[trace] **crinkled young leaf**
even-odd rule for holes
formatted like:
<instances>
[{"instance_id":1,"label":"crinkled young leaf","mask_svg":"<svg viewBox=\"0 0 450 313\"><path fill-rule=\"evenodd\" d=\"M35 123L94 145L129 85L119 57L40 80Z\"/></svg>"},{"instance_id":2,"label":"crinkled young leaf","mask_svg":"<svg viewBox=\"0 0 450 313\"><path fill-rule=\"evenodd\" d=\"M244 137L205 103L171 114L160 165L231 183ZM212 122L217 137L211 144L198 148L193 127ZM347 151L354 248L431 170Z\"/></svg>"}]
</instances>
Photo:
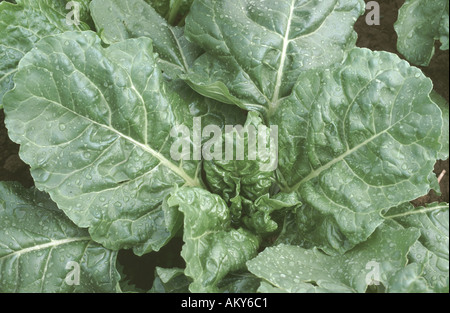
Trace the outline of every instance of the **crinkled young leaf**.
<instances>
[{"instance_id":1,"label":"crinkled young leaf","mask_svg":"<svg viewBox=\"0 0 450 313\"><path fill-rule=\"evenodd\" d=\"M159 54L158 62L159 66L172 77L185 73L187 69L202 52L195 44L188 42L184 36L184 29L172 26L163 18L148 4L143 0L130 0L126 1L116 0L93 0L91 4L91 12L96 26L99 30L103 41L109 44L122 41L130 38L137 38L143 36L151 38L153 41L154 51Z\"/></svg>"},{"instance_id":2,"label":"crinkled young leaf","mask_svg":"<svg viewBox=\"0 0 450 313\"><path fill-rule=\"evenodd\" d=\"M259 239L254 235L243 229L234 229L230 227L231 221L229 209L223 199L218 196L200 188L184 187L173 192L168 201L169 206L179 206L179 210L184 213L184 230L183 237L185 244L182 250L182 255L186 263L185 274L194 280L189 288L191 292L218 292L217 284L230 272L240 270L245 267L245 262L254 257L259 246Z\"/></svg>"},{"instance_id":3,"label":"crinkled young leaf","mask_svg":"<svg viewBox=\"0 0 450 313\"><path fill-rule=\"evenodd\" d=\"M247 266L250 272L263 279L285 292L357 292L364 293L370 283L382 283L387 287L392 276L407 265L407 254L420 235L419 229L398 229L385 223L377 229L367 241L357 246L343 255L337 256L329 256L316 249L305 249L297 246L283 245L267 248L254 259L247 262Z\"/></svg>"},{"instance_id":4,"label":"crinkled young leaf","mask_svg":"<svg viewBox=\"0 0 450 313\"><path fill-rule=\"evenodd\" d=\"M184 275L184 269L176 268L168 269L157 267L155 271L155 278L152 289L148 292L155 293L189 293L189 286L191 283L193 281Z\"/></svg>"},{"instance_id":5,"label":"crinkled young leaf","mask_svg":"<svg viewBox=\"0 0 450 313\"><path fill-rule=\"evenodd\" d=\"M86 30L90 28L85 22L89 22L87 10L89 0L83 0L80 4L80 25L67 23L66 18L73 8L66 10L66 4L70 1L62 0L18 0L16 5L3 1L0 5L0 108L2 108L3 97L5 93L13 87L13 77L17 70L18 63L26 53L32 49L39 40L45 36L71 30Z\"/></svg>"},{"instance_id":6,"label":"crinkled young leaf","mask_svg":"<svg viewBox=\"0 0 450 313\"><path fill-rule=\"evenodd\" d=\"M448 203L434 203L425 207L415 208L410 204L406 203L400 207L390 210L386 217L393 219L405 228L414 227L421 230L421 236L418 241L411 249L409 256L410 262L418 263L423 274L422 275L430 287L435 292L444 292L449 289L448 281L449 279L449 207Z\"/></svg>"},{"instance_id":7,"label":"crinkled young leaf","mask_svg":"<svg viewBox=\"0 0 450 313\"><path fill-rule=\"evenodd\" d=\"M394 26L398 36L397 49L402 54L412 63L417 65L428 66L435 52L435 41L440 39L441 45L441 50L449 50L449 4L448 0L430 0L426 1L416 0L407 0L400 9L398 19Z\"/></svg>"},{"instance_id":8,"label":"crinkled young leaf","mask_svg":"<svg viewBox=\"0 0 450 313\"><path fill-rule=\"evenodd\" d=\"M265 126L262 120L256 112L249 112L246 123L242 126L231 125L233 128L218 138L212 137L212 144L204 147L210 156L212 160L205 160L203 165L205 173L205 182L212 191L222 196L227 202L235 196L242 196L249 200L254 201L261 196L267 194L273 182L273 174L278 161L278 153L276 143L277 138L272 138L270 129ZM264 140L259 140L261 134L266 141L266 145L260 150L260 146L264 144ZM219 150L215 149L218 142Z\"/></svg>"},{"instance_id":9,"label":"crinkled young leaf","mask_svg":"<svg viewBox=\"0 0 450 313\"><path fill-rule=\"evenodd\" d=\"M171 145L175 140L170 134L173 127L182 124L191 129L194 116L203 117L206 123L219 125L228 119L220 112L220 105L206 101L193 92L183 83L165 81L155 62L151 42L148 38L132 39L103 48L100 39L93 32L67 32L60 35L48 37L38 43L36 48L21 61L20 69L15 78L16 88L5 97L6 123L11 139L21 145L20 154L23 160L31 166L31 172L38 188L49 192L62 210L80 227L88 227L93 239L112 249L134 247L135 253L141 254L158 249L168 241L181 225L178 210L165 209L165 199L174 185L200 186L199 161L176 161L170 156Z\"/></svg>"},{"instance_id":10,"label":"crinkled young leaf","mask_svg":"<svg viewBox=\"0 0 450 313\"><path fill-rule=\"evenodd\" d=\"M440 142L443 122L441 110L428 98L432 88L432 82L418 69L413 67L393 54L354 48L342 65L330 70L313 70L301 74L292 96L284 100L275 115L270 118L270 125L277 125L280 131L279 144L286 152L279 158L278 177L284 191L298 191L303 202L337 225L352 246L365 240L383 221L380 212L428 193L431 183L428 178L432 172L442 146Z\"/></svg>"},{"instance_id":11,"label":"crinkled young leaf","mask_svg":"<svg viewBox=\"0 0 450 313\"><path fill-rule=\"evenodd\" d=\"M186 20L186 36L208 52L197 60L186 78L189 84L201 94L226 103L235 104L242 108L272 113L279 107L281 99L290 94L299 74L306 70L314 68L326 68L333 64L341 62L345 55L346 50L353 46L357 37L352 27L356 20L364 11L364 2L359 0L324 0L320 1L292 0L262 0L258 1L248 0L196 0Z\"/></svg>"},{"instance_id":12,"label":"crinkled young leaf","mask_svg":"<svg viewBox=\"0 0 450 313\"><path fill-rule=\"evenodd\" d=\"M47 195L34 189L26 189L17 183L0 182L0 291L5 293L18 292L117 292L120 277L115 268L117 253L106 249L93 241L86 230L81 229L74 225L56 206Z\"/></svg>"},{"instance_id":13,"label":"crinkled young leaf","mask_svg":"<svg viewBox=\"0 0 450 313\"><path fill-rule=\"evenodd\" d=\"M273 219L271 215L274 211L279 211L283 209L290 209L294 211L302 204L295 192L288 194L280 192L270 198L270 194L263 195L254 202L247 206L243 212L243 216L242 221L248 228L257 234L265 234L273 232L278 229L278 224Z\"/></svg>"}]
</instances>

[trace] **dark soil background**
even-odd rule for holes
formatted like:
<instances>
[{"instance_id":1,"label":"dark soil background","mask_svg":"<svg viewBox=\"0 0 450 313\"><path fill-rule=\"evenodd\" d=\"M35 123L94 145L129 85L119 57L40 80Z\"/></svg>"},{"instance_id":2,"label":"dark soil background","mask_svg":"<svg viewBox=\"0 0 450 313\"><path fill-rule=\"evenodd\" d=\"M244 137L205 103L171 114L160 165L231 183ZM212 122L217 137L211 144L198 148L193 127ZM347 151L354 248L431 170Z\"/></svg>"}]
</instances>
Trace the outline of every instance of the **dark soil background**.
<instances>
[{"instance_id":1,"label":"dark soil background","mask_svg":"<svg viewBox=\"0 0 450 313\"><path fill-rule=\"evenodd\" d=\"M359 35L358 46L378 50L386 51L398 54L396 47L397 37L393 26L397 18L398 10L403 4L405 0L383 0L378 2L381 6L381 22L379 26L370 26L366 24L364 15L359 19L355 28ZM169 267L174 266L183 267L182 259L173 259L173 250L181 250L182 240L175 240L162 249L156 259L152 253L142 257L137 257L130 251L122 251L119 255L119 262L128 263L132 262L135 266L131 267L131 272L126 273L128 277L133 278L133 283L144 289L149 289L153 280L153 271L155 266ZM23 163L18 155L19 147L9 140L4 124L4 113L0 110L0 181L18 181L28 188L34 185L27 165ZM435 90L449 102L449 51L441 51L437 43L436 53L430 65L425 68L421 68L426 75L431 78L435 85ZM436 175L440 175L445 170L446 174L441 181L441 196L432 191L428 195L412 202L416 205L423 205L436 201L449 202L449 161L438 161L435 168Z\"/></svg>"}]
</instances>

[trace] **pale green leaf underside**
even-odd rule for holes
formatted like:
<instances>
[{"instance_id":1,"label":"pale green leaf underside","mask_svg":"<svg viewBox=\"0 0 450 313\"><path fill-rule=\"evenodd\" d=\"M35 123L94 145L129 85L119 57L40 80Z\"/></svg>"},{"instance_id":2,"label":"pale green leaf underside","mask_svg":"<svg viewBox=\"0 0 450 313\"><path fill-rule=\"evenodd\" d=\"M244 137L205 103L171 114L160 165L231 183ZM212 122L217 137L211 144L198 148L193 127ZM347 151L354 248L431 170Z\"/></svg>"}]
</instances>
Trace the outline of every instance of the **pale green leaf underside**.
<instances>
[{"instance_id":1,"label":"pale green leaf underside","mask_svg":"<svg viewBox=\"0 0 450 313\"><path fill-rule=\"evenodd\" d=\"M186 36L208 52L197 60L186 78L190 85L200 93L223 102L235 104L245 109L274 112L278 106L280 99L290 94L299 74L304 71L313 68L325 68L342 61L346 50L354 45L357 36L351 27L363 11L364 3L358 0L328 0L324 1L288 0L273 1L269 0L254 1L246 0L199 0L194 2L186 21Z\"/></svg>"},{"instance_id":2,"label":"pale green leaf underside","mask_svg":"<svg viewBox=\"0 0 450 313\"><path fill-rule=\"evenodd\" d=\"M280 128L280 146L289 151L296 151L279 159L279 179L285 191L297 190L306 204L332 220L353 245L366 239L382 221L381 211L422 196L430 190L429 175L433 170L441 146L440 142L443 124L441 110L428 98L433 85L417 68L413 68L393 54L354 48L343 65L331 70L311 71L301 74L292 95L283 101L278 112L270 119L270 123Z\"/></svg>"},{"instance_id":3,"label":"pale green leaf underside","mask_svg":"<svg viewBox=\"0 0 450 313\"><path fill-rule=\"evenodd\" d=\"M256 255L259 244L257 237L242 228L238 229L231 228L230 210L222 198L203 189L186 187L174 191L168 202L170 206L178 206L180 211L184 213L184 228L183 239L185 243L182 251L182 255L186 262L185 274L194 280L189 288L191 292L218 292L217 284L230 272L245 268L245 262L252 258Z\"/></svg>"},{"instance_id":4,"label":"pale green leaf underside","mask_svg":"<svg viewBox=\"0 0 450 313\"><path fill-rule=\"evenodd\" d=\"M381 283L387 286L391 277L405 266L407 262L407 255L410 248L416 241L420 232L416 229L397 229L388 225L382 225L368 240L341 256L329 256L316 249L305 249L298 246L282 245L268 248L251 261L247 262L248 269L254 274L268 282L276 288L268 288L268 285L263 285L261 291L273 292L277 289L280 291L296 293L303 292L353 292L364 293L370 283Z\"/></svg>"},{"instance_id":5,"label":"pale green leaf underside","mask_svg":"<svg viewBox=\"0 0 450 313\"><path fill-rule=\"evenodd\" d=\"M15 79L16 88L5 97L6 124L11 138L21 145L20 155L31 167L32 175L38 188L48 191L64 212L80 227L88 227L93 239L112 249L131 247L139 254L158 249L168 241L179 226L176 211L164 211L164 200L174 185L184 185L199 186L199 163L195 161L178 162L171 158L170 149L174 139L169 135L173 126L181 124L191 127L193 115L204 117L206 122L221 124L225 119L215 103L206 102L191 91L182 83L166 83L155 63L150 38L132 39L103 48L99 39L93 32L68 32L61 35L47 37L38 44L37 48L23 59Z\"/></svg>"},{"instance_id":6,"label":"pale green leaf underside","mask_svg":"<svg viewBox=\"0 0 450 313\"><path fill-rule=\"evenodd\" d=\"M435 52L435 41L440 40L442 50L449 50L449 4L448 0L431 0L427 1L415 0L407 0L404 5L400 8L398 20L395 24L395 29L398 35L397 49L402 54L412 63L417 65L428 66Z\"/></svg>"},{"instance_id":7,"label":"pale green leaf underside","mask_svg":"<svg viewBox=\"0 0 450 313\"><path fill-rule=\"evenodd\" d=\"M13 87L13 77L17 70L18 63L26 53L32 49L39 40L45 36L71 30L85 30L90 27L83 22L87 19L85 15L87 1L83 1L80 7L80 14L81 22L79 26L75 25L68 25L65 18L70 11L65 9L67 1L63 0L18 0L16 5L3 1L0 5L0 108L2 108L2 99L4 94Z\"/></svg>"},{"instance_id":8,"label":"pale green leaf underside","mask_svg":"<svg viewBox=\"0 0 450 313\"><path fill-rule=\"evenodd\" d=\"M102 292L116 292L120 277L115 268L117 253L108 250L92 241L87 231L78 228L60 211L47 195L34 189L28 190L16 183L2 183L0 185L0 237L2 241L0 248L0 292ZM71 261L79 265L79 276L70 273L74 270Z\"/></svg>"}]
</instances>

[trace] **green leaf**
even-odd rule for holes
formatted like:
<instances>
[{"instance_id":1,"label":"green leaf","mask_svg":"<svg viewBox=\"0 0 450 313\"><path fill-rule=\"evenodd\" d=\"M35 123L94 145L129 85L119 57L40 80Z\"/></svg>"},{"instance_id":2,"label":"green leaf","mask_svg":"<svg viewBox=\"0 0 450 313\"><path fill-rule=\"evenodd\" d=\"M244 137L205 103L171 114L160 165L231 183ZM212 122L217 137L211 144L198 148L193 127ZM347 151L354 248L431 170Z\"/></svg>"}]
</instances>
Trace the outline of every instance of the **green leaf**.
<instances>
[{"instance_id":1,"label":"green leaf","mask_svg":"<svg viewBox=\"0 0 450 313\"><path fill-rule=\"evenodd\" d=\"M369 239L343 255L337 256L329 256L316 249L305 249L297 246L283 245L267 248L254 259L247 262L247 267L252 273L285 292L355 292L364 293L370 283L381 283L387 286L392 276L406 266L409 249L416 241L421 233L416 229L397 229L385 223L377 229ZM262 290L267 290L267 284Z\"/></svg>"},{"instance_id":2,"label":"green leaf","mask_svg":"<svg viewBox=\"0 0 450 313\"><path fill-rule=\"evenodd\" d=\"M92 241L87 231L76 227L57 207L46 194L40 192L35 189L25 189L17 183L0 182L0 292L4 293L31 292L114 292L121 291L117 288L120 277L115 268L117 253L106 249Z\"/></svg>"},{"instance_id":3,"label":"green leaf","mask_svg":"<svg viewBox=\"0 0 450 313\"><path fill-rule=\"evenodd\" d=\"M418 241L411 249L409 257L410 262L418 263L423 274L422 275L430 287L435 292L445 292L449 287L448 283L449 277L449 207L448 203L436 203L430 204L425 207L414 208L411 204L407 203L389 211L386 218L393 219L405 228L416 228L421 230L421 236Z\"/></svg>"},{"instance_id":4,"label":"green leaf","mask_svg":"<svg viewBox=\"0 0 450 313\"><path fill-rule=\"evenodd\" d=\"M274 211L279 211L283 209L289 209L295 211L301 204L296 193L285 194L281 192L272 197L268 194L262 196L244 210L243 215L243 223L251 230L257 234L267 234L273 232L278 229L278 223L274 221L271 215Z\"/></svg>"},{"instance_id":5,"label":"green leaf","mask_svg":"<svg viewBox=\"0 0 450 313\"><path fill-rule=\"evenodd\" d=\"M192 281L184 275L184 269L174 268L170 269L166 269L157 267L155 271L155 278L152 289L148 292L153 293L188 293L189 291L188 287Z\"/></svg>"},{"instance_id":6,"label":"green leaf","mask_svg":"<svg viewBox=\"0 0 450 313\"><path fill-rule=\"evenodd\" d=\"M316 247L330 255L343 254L356 245L350 241L343 233L340 228L333 215L325 215L308 205L303 205L298 210L287 212L285 215L282 229L276 240L275 244L282 244L299 245L304 248L310 249Z\"/></svg>"},{"instance_id":7,"label":"green leaf","mask_svg":"<svg viewBox=\"0 0 450 313\"><path fill-rule=\"evenodd\" d=\"M181 226L178 210L166 209L165 199L175 185L201 186L198 161L175 161L171 153L171 146L177 140L170 135L173 128L181 124L191 129L194 116L202 117L206 122L218 125L227 119L221 112L220 104L207 101L195 94L183 82L166 82L155 62L151 42L148 38L131 39L103 48L100 40L93 32L67 32L60 35L46 37L22 61L15 79L17 87L5 97L6 123L11 139L21 145L21 158L31 166L31 172L38 188L49 192L58 205L78 226L88 228L92 238L111 249L134 248L135 253L140 255L153 250L159 250Z\"/></svg>"},{"instance_id":8,"label":"green leaf","mask_svg":"<svg viewBox=\"0 0 450 313\"><path fill-rule=\"evenodd\" d=\"M244 272L235 272L228 275L223 279L218 286L220 290L220 292L225 293L256 293L261 282L261 279L252 274L248 272Z\"/></svg>"},{"instance_id":9,"label":"green leaf","mask_svg":"<svg viewBox=\"0 0 450 313\"><path fill-rule=\"evenodd\" d=\"M429 97L438 105L442 112L443 118L443 124L442 133L440 141L442 145L439 157L440 160L447 160L449 157L449 105L445 99L433 90Z\"/></svg>"},{"instance_id":10,"label":"green leaf","mask_svg":"<svg viewBox=\"0 0 450 313\"><path fill-rule=\"evenodd\" d=\"M71 11L65 7L68 1L62 0L18 0L16 4L5 2L0 3L0 110L3 106L3 97L6 92L14 87L13 78L19 62L27 52L31 50L40 39L46 36L70 30L86 30L90 27L84 22L88 22L87 4L89 1L85 0L81 2L80 9L80 25L75 24L69 25L66 21L66 17Z\"/></svg>"},{"instance_id":11,"label":"green leaf","mask_svg":"<svg viewBox=\"0 0 450 313\"><path fill-rule=\"evenodd\" d=\"M390 293L427 293L431 292L426 281L422 276L422 273L420 267L417 263L412 263L404 268L398 272L391 278L387 292Z\"/></svg>"},{"instance_id":12,"label":"green leaf","mask_svg":"<svg viewBox=\"0 0 450 313\"><path fill-rule=\"evenodd\" d=\"M398 36L397 49L402 54L412 63L417 65L428 66L435 52L435 40L441 40L441 50L449 50L449 2L446 0L430 0L425 2L418 0L407 0L400 9L398 19L394 26Z\"/></svg>"},{"instance_id":13,"label":"green leaf","mask_svg":"<svg viewBox=\"0 0 450 313\"><path fill-rule=\"evenodd\" d=\"M429 175L433 170L440 148L443 122L441 110L428 98L432 88L432 82L418 69L413 67L393 54L355 48L342 65L332 69L302 73L292 95L281 103L280 109L269 121L271 125L276 125L280 128L279 144L286 153L280 158L278 176L283 192L299 191L303 203L320 212L320 219L329 219L332 224L336 224L351 246L365 240L383 221L380 212L426 194L430 189Z\"/></svg>"},{"instance_id":14,"label":"green leaf","mask_svg":"<svg viewBox=\"0 0 450 313\"><path fill-rule=\"evenodd\" d=\"M186 16L189 12L191 6L194 0L145 0L151 4L154 9L162 16L166 18L171 25L177 24L182 24Z\"/></svg>"},{"instance_id":15,"label":"green leaf","mask_svg":"<svg viewBox=\"0 0 450 313\"><path fill-rule=\"evenodd\" d=\"M188 82L197 92L225 103L235 104L242 108L272 114L280 105L281 100L290 94L299 74L311 68L327 68L331 65L342 61L347 50L355 45L356 34L351 27L364 11L364 2L359 0L327 0L323 1L283 0L278 1L266 0L257 1L249 0L196 0L186 20L186 36L208 52L197 60L186 78Z\"/></svg>"},{"instance_id":16,"label":"green leaf","mask_svg":"<svg viewBox=\"0 0 450 313\"><path fill-rule=\"evenodd\" d=\"M231 221L229 209L222 198L203 189L184 187L173 192L168 201L170 206L179 206L179 210L184 213L184 231L183 238L185 242L182 251L182 255L186 262L185 274L194 280L189 288L191 292L218 292L217 284L230 272L240 270L245 267L245 262L256 255L259 244L258 238L244 229L233 229L230 225Z\"/></svg>"},{"instance_id":17,"label":"green leaf","mask_svg":"<svg viewBox=\"0 0 450 313\"><path fill-rule=\"evenodd\" d=\"M278 161L278 154L275 134L271 135L271 130L266 127L262 120L256 112L249 112L245 125L241 126L234 126L227 131L223 135L219 140L212 138L214 144L219 144L218 146L204 147L212 159L204 161L205 182L212 191L220 195L228 202L233 198L237 196L242 196L249 200L254 201L261 196L267 194L274 180L273 175L275 169ZM258 138L266 138L266 145L261 148L263 141ZM225 148L223 152L223 145Z\"/></svg>"},{"instance_id":18,"label":"green leaf","mask_svg":"<svg viewBox=\"0 0 450 313\"><path fill-rule=\"evenodd\" d=\"M187 69L202 52L197 46L187 41L182 28L172 26L163 18L149 5L142 0L131 0L127 1L115 0L93 0L91 4L91 12L97 29L101 30L101 37L103 41L109 44L119 42L128 39L144 36L153 39L154 52L158 53L158 65L170 76L175 78L179 74L186 72Z\"/></svg>"}]
</instances>

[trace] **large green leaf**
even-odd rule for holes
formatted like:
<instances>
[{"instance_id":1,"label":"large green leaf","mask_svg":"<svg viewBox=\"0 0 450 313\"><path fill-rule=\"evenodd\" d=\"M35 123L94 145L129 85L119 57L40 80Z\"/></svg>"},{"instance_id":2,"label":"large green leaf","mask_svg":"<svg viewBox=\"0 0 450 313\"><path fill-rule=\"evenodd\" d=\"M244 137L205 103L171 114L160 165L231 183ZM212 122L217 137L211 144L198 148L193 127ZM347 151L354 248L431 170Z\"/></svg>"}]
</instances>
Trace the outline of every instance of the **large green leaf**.
<instances>
[{"instance_id":1,"label":"large green leaf","mask_svg":"<svg viewBox=\"0 0 450 313\"><path fill-rule=\"evenodd\" d=\"M172 77L185 72L188 68L201 53L201 50L194 44L188 42L184 36L184 29L172 26L163 18L149 5L142 0L130 0L126 1L116 0L94 0L91 4L91 12L96 26L99 30L103 41L107 43L113 43L122 41L126 39L144 36L153 39L154 51L159 54L158 62L160 67Z\"/></svg>"},{"instance_id":2,"label":"large green leaf","mask_svg":"<svg viewBox=\"0 0 450 313\"><path fill-rule=\"evenodd\" d=\"M19 62L26 53L31 50L42 37L70 30L85 30L90 28L85 22L89 22L88 5L89 0L84 0L80 2L80 25L67 23L66 18L70 11L66 8L66 4L70 1L62 0L18 0L16 5L6 2L0 3L0 108L2 108L2 99L4 94L13 87L13 77L17 70L17 66Z\"/></svg>"},{"instance_id":3,"label":"large green leaf","mask_svg":"<svg viewBox=\"0 0 450 313\"><path fill-rule=\"evenodd\" d=\"M268 282L280 291L289 292L366 292L367 287L372 283L387 285L394 275L405 267L407 263L407 255L411 247L416 241L420 234L417 229L399 229L383 223L368 240L341 256L329 256L316 249L305 249L298 246L284 245L284 244L268 248L254 259L247 262L247 267L252 273ZM266 283L261 286L260 291L268 291L273 292L277 290Z\"/></svg>"},{"instance_id":4,"label":"large green leaf","mask_svg":"<svg viewBox=\"0 0 450 313\"><path fill-rule=\"evenodd\" d=\"M56 206L47 195L38 191L33 188L28 190L16 183L10 183L0 182L0 292L117 292L120 277L115 268L117 253L106 249L92 241L87 231L76 227Z\"/></svg>"},{"instance_id":5,"label":"large green leaf","mask_svg":"<svg viewBox=\"0 0 450 313\"><path fill-rule=\"evenodd\" d=\"M170 206L179 206L179 210L184 213L184 228L183 239L185 243L182 251L182 255L186 262L185 274L194 280L189 288L191 292L218 292L217 284L230 272L245 268L245 262L252 258L256 255L259 244L258 238L244 229L232 229L229 209L222 198L203 189L188 187L174 191L168 202Z\"/></svg>"},{"instance_id":6,"label":"large green leaf","mask_svg":"<svg viewBox=\"0 0 450 313\"><path fill-rule=\"evenodd\" d=\"M203 99L191 91L184 83L166 82L155 62L151 42L148 38L132 39L103 48L100 39L93 32L67 32L60 35L47 37L38 43L36 48L23 59L15 79L16 88L5 97L6 124L11 138L21 145L20 157L31 166L31 172L38 188L49 192L62 210L80 227L88 227L93 239L112 249L133 247L137 255L153 250L157 250L167 242L182 224L177 210L165 210L165 198L175 185L201 186L198 161L175 161L171 156L171 147L175 140L170 134L174 126L184 125L192 130L193 116L202 117L207 124L220 125L228 120L220 111L220 105Z\"/></svg>"},{"instance_id":7,"label":"large green leaf","mask_svg":"<svg viewBox=\"0 0 450 313\"><path fill-rule=\"evenodd\" d=\"M432 87L431 81L419 70L391 53L375 52L365 49L355 48L341 66L331 69L302 73L292 95L280 104L280 108L270 120L270 124L277 125L280 130L280 145L286 153L279 160L278 178L284 191L299 191L303 203L316 210L333 224L337 224L339 230L348 239L347 249L366 239L383 220L379 212L427 194L431 187L430 177L442 146L440 142L443 122L441 110L429 97Z\"/></svg>"},{"instance_id":8,"label":"large green leaf","mask_svg":"<svg viewBox=\"0 0 450 313\"><path fill-rule=\"evenodd\" d=\"M449 4L448 0L429 0L425 1L417 0L407 0L400 9L398 19L394 26L398 36L397 49L402 54L412 63L417 65L428 66L435 52L435 41L438 40L442 43L441 50L449 50Z\"/></svg>"},{"instance_id":9,"label":"large green leaf","mask_svg":"<svg viewBox=\"0 0 450 313\"><path fill-rule=\"evenodd\" d=\"M352 27L357 19L364 11L364 2L359 0L324 0L320 1L292 0L262 0L258 1L248 0L196 0L186 20L186 36L203 48L207 53L198 59L186 79L192 87L200 93L226 103L235 104L242 108L272 113L278 108L282 99L290 94L299 74L306 70L314 68L326 68L333 64L341 62L347 49L353 47L357 37Z\"/></svg>"},{"instance_id":10,"label":"large green leaf","mask_svg":"<svg viewBox=\"0 0 450 313\"><path fill-rule=\"evenodd\" d=\"M411 204L407 203L399 207L391 210L388 212L388 218L393 219L405 228L414 227L421 230L421 236L416 244L411 249L409 256L410 262L416 263L420 265L419 269L420 275L427 283L431 290L435 292L448 292L449 286L449 207L448 203L436 203L430 204L425 207L414 208Z\"/></svg>"}]
</instances>

